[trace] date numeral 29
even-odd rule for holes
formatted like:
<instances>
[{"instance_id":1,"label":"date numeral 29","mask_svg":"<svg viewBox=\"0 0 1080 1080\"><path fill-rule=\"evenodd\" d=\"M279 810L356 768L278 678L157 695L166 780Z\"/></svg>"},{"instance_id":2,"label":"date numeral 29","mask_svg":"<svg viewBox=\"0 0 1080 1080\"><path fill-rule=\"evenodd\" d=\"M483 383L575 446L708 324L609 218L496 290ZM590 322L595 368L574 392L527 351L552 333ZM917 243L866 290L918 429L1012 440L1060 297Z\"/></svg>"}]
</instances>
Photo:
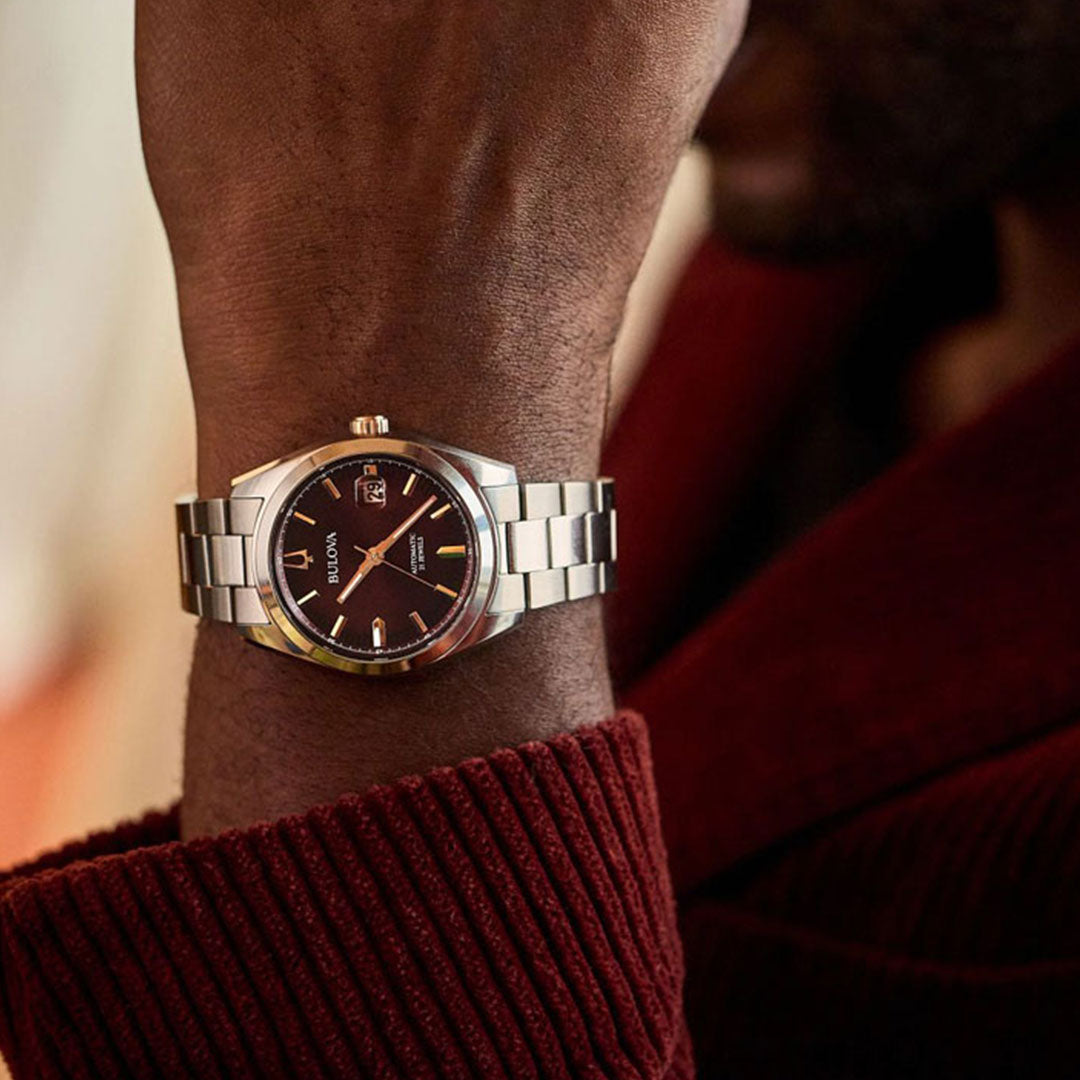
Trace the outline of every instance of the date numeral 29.
<instances>
[{"instance_id":1,"label":"date numeral 29","mask_svg":"<svg viewBox=\"0 0 1080 1080\"><path fill-rule=\"evenodd\" d=\"M386 499L386 481L380 476L363 476L356 481L356 503L381 508L385 507Z\"/></svg>"}]
</instances>

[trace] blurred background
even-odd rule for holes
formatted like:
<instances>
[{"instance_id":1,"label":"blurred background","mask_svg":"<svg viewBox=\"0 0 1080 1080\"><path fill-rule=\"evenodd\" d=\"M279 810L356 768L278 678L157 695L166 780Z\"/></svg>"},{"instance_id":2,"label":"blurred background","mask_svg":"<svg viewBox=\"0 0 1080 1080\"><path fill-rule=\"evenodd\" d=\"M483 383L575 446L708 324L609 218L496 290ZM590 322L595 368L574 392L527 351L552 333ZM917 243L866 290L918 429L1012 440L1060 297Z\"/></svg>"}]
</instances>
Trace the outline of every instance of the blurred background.
<instances>
[{"instance_id":1,"label":"blurred background","mask_svg":"<svg viewBox=\"0 0 1080 1080\"><path fill-rule=\"evenodd\" d=\"M141 160L132 58L133 4L94 0L64 6L0 0L0 436L0 593L6 602L0 651L0 868L75 836L174 800L179 794L184 690L195 621L178 609L171 500L194 486L193 426L168 251ZM635 291L616 360L614 415L647 353L669 291L707 227L707 167L703 153L693 149L681 163Z\"/></svg>"},{"instance_id":2,"label":"blurred background","mask_svg":"<svg viewBox=\"0 0 1080 1080\"><path fill-rule=\"evenodd\" d=\"M175 609L168 497L191 484L193 420L186 385L167 248L141 163L133 82L131 5L91 0L77 5L0 4L0 464L3 516L0 540L0 582L6 609L0 658L0 864L6 865L64 838L174 797L178 787L182 690L193 628Z\"/></svg>"}]
</instances>

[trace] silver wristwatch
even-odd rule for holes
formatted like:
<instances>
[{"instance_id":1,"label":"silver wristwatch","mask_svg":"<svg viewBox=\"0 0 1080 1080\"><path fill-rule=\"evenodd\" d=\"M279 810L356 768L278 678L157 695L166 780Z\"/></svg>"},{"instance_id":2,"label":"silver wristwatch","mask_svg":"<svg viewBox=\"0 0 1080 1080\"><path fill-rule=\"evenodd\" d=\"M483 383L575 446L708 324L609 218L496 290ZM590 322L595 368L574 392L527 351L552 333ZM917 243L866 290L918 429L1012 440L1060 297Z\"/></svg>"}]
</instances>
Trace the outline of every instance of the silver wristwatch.
<instances>
[{"instance_id":1,"label":"silver wristwatch","mask_svg":"<svg viewBox=\"0 0 1080 1080\"><path fill-rule=\"evenodd\" d=\"M303 449L233 480L230 497L177 502L182 606L197 615L234 624L240 633L256 643L340 670L371 675L404 672L468 648L519 625L527 610L610 592L615 586L616 520L612 479L518 484L515 467L415 435L394 433L384 416L359 416L350 423L351 438Z\"/></svg>"}]
</instances>

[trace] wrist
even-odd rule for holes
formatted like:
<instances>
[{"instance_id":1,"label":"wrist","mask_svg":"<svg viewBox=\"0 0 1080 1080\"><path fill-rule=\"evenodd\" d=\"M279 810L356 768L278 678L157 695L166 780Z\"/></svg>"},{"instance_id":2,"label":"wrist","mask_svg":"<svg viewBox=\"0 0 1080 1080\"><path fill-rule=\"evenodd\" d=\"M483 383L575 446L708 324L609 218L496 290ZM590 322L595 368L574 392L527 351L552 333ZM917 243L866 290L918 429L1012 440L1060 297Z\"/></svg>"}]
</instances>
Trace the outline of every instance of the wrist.
<instances>
[{"instance_id":1,"label":"wrist","mask_svg":"<svg viewBox=\"0 0 1080 1080\"><path fill-rule=\"evenodd\" d=\"M614 317L564 312L556 319L479 300L468 310L462 297L453 312L433 290L428 311L398 308L387 314L359 304L330 326L315 312L280 306L264 317L264 306L241 303L227 311L219 299L185 297L184 325L198 424L199 487L205 495L224 494L230 478L301 446L345 432L349 418L361 412L387 413L396 427L421 433L515 465L522 480L593 477L597 473L605 416Z\"/></svg>"},{"instance_id":2,"label":"wrist","mask_svg":"<svg viewBox=\"0 0 1080 1080\"><path fill-rule=\"evenodd\" d=\"M362 680L301 663L240 641L228 627L206 623L200 629L190 685L186 725L182 834L187 838L271 820L442 765L453 765L499 748L542 739L608 718L614 710L599 598L534 613L522 628L444 665L435 665L406 680Z\"/></svg>"},{"instance_id":3,"label":"wrist","mask_svg":"<svg viewBox=\"0 0 1080 1080\"><path fill-rule=\"evenodd\" d=\"M393 379L366 378L364 364L349 365L317 392L283 386L260 395L238 394L197 410L199 490L206 497L227 495L232 478L311 443L346 437L350 418L362 412L379 412L389 416L395 428L437 439L516 466L521 482L592 478L598 475L604 423L606 364L597 362L578 371L556 393L552 382L539 390L534 381L504 367L496 376L487 376L468 363L453 367L452 379L425 377L424 369L399 364Z\"/></svg>"}]
</instances>

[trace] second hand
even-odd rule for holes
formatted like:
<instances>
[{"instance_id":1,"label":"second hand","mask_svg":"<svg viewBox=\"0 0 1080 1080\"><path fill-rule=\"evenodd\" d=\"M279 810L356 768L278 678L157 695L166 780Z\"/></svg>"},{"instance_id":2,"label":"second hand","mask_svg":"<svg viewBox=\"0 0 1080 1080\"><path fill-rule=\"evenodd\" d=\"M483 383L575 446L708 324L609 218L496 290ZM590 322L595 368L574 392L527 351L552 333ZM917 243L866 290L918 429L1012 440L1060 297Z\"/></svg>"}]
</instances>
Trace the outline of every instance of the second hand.
<instances>
[{"instance_id":1,"label":"second hand","mask_svg":"<svg viewBox=\"0 0 1080 1080\"><path fill-rule=\"evenodd\" d=\"M377 564L387 566L433 590L437 590L437 586L423 578L385 559L385 557L377 557ZM372 557L372 553L367 549L358 545L354 545L355 549L368 557Z\"/></svg>"}]
</instances>

